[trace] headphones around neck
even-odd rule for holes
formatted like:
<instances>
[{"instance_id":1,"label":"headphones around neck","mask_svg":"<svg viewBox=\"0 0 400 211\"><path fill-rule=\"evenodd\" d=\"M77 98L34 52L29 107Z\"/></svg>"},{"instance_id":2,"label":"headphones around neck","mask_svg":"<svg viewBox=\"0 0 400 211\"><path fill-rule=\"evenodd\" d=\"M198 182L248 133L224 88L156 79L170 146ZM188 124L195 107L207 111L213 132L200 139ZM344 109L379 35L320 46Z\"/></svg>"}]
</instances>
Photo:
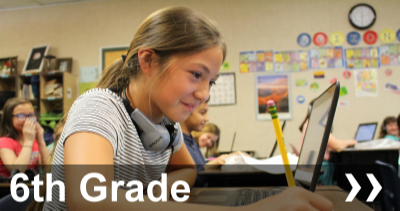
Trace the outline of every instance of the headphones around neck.
<instances>
[{"instance_id":1,"label":"headphones around neck","mask_svg":"<svg viewBox=\"0 0 400 211\"><path fill-rule=\"evenodd\" d=\"M164 116L163 125L159 125L152 122L141 112L138 108L134 109L131 107L130 102L126 95L125 88L124 88L122 93L123 95L123 103L135 126L138 132L141 141L143 145L146 150L155 151L163 151L169 148L169 147L174 148L178 145L179 141L181 138L181 129L179 123L174 123ZM112 92L114 90L111 88Z\"/></svg>"}]
</instances>

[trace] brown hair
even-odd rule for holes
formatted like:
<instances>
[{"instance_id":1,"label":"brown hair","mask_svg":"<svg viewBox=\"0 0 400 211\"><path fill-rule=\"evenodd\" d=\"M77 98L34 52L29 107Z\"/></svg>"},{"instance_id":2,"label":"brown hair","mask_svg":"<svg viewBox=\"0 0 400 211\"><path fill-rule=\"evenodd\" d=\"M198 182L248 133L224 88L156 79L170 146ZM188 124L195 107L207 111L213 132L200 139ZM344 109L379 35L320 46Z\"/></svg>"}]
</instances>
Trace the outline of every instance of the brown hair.
<instances>
[{"instance_id":1,"label":"brown hair","mask_svg":"<svg viewBox=\"0 0 400 211\"><path fill-rule=\"evenodd\" d=\"M18 136L18 132L15 129L13 125L13 111L16 106L23 104L27 104L27 103L31 104L30 102L22 98L12 98L7 100L4 106L3 113L3 115L1 119L0 128L0 137L8 137L13 139L16 140Z\"/></svg>"},{"instance_id":2,"label":"brown hair","mask_svg":"<svg viewBox=\"0 0 400 211\"><path fill-rule=\"evenodd\" d=\"M195 139L197 143L199 138L202 134L206 133L210 133L214 134L218 136L218 138L211 147L207 147L207 152L206 150L205 156L206 158L212 156L216 156L219 154L218 149L220 137L220 130L217 125L216 125L212 123L207 123L201 132L198 132L194 131L191 133L194 139Z\"/></svg>"},{"instance_id":3,"label":"brown hair","mask_svg":"<svg viewBox=\"0 0 400 211\"><path fill-rule=\"evenodd\" d=\"M386 125L390 123L395 122L397 123L397 119L393 116L388 116L390 117L386 117L383 122L381 126L379 136L378 138L384 138L387 134L387 132Z\"/></svg>"},{"instance_id":4,"label":"brown hair","mask_svg":"<svg viewBox=\"0 0 400 211\"><path fill-rule=\"evenodd\" d=\"M142 22L133 39L128 50L125 62L120 58L109 67L105 69L102 77L97 85L100 88L112 88L118 93L122 92L123 88L127 87L132 79L136 77L140 72L138 53L139 48L146 47L154 50L156 54L160 57L159 63L162 68L160 75L164 72L170 64L166 64L169 58L176 55L182 56L194 54L215 46L221 46L224 60L226 55L226 45L221 36L216 24L203 15L185 7L169 7L157 11L153 13Z\"/></svg>"}]
</instances>

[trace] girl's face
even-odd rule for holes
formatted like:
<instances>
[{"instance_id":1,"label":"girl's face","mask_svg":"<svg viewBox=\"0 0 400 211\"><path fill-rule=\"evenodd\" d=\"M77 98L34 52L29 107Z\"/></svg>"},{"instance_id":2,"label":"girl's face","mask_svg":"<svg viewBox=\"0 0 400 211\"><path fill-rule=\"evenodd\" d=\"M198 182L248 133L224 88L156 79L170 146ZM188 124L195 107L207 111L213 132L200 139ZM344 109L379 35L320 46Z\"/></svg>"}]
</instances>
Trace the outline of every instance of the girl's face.
<instances>
[{"instance_id":1,"label":"girl's face","mask_svg":"<svg viewBox=\"0 0 400 211\"><path fill-rule=\"evenodd\" d=\"M398 126L396 122L391 122L387 124L386 125L386 130L388 135L399 136L399 130Z\"/></svg>"},{"instance_id":2,"label":"girl's face","mask_svg":"<svg viewBox=\"0 0 400 211\"><path fill-rule=\"evenodd\" d=\"M164 115L174 122L182 122L201 104L209 98L209 93L211 85L216 81L219 76L219 70L223 60L222 47L216 46L192 55L186 56L182 58L172 57L172 61L177 60L170 65L165 74L163 74L157 82L158 76L153 77L155 84L151 92L151 100L150 100L152 112L155 117Z\"/></svg>"},{"instance_id":3,"label":"girl's face","mask_svg":"<svg viewBox=\"0 0 400 211\"><path fill-rule=\"evenodd\" d=\"M206 132L207 133L203 133L198 139L198 144L200 148L205 147L210 147L217 141L218 137L217 135L212 133Z\"/></svg>"},{"instance_id":4,"label":"girl's face","mask_svg":"<svg viewBox=\"0 0 400 211\"><path fill-rule=\"evenodd\" d=\"M13 126L18 133L22 133L22 132L25 122L29 117L25 117L28 115L30 115L33 116L29 118L35 118L36 121L36 117L31 115L34 115L34 111L33 106L29 103L24 103L26 104L21 104L16 106L13 110L13 116L12 120ZM14 115L18 115L21 117L16 116Z\"/></svg>"},{"instance_id":5,"label":"girl's face","mask_svg":"<svg viewBox=\"0 0 400 211\"><path fill-rule=\"evenodd\" d=\"M184 122L184 123L187 127L189 131L190 132L195 131L199 132L202 131L205 126L205 125L209 120L207 113L208 111L208 103L202 103L195 109L193 113L188 116L188 117Z\"/></svg>"}]
</instances>

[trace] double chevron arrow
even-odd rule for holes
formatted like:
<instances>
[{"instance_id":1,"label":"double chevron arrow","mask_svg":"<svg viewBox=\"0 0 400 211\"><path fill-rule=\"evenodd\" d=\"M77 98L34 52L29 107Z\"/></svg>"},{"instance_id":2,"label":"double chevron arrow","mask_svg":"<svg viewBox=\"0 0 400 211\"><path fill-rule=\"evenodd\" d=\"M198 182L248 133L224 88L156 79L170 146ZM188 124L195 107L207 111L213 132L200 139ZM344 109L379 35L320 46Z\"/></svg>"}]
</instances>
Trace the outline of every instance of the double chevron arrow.
<instances>
[{"instance_id":1,"label":"double chevron arrow","mask_svg":"<svg viewBox=\"0 0 400 211\"><path fill-rule=\"evenodd\" d=\"M354 177L351 173L346 173L348 174L345 174L350 183L352 187L352 189L349 194L345 201L348 202L352 202L355 197L360 190L361 188L357 181L356 181ZM373 174L369 173L368 175L368 173L366 174L371 183L373 187L373 189L368 198L366 201L369 202L373 202L376 197L382 188L378 181L376 179Z\"/></svg>"}]
</instances>

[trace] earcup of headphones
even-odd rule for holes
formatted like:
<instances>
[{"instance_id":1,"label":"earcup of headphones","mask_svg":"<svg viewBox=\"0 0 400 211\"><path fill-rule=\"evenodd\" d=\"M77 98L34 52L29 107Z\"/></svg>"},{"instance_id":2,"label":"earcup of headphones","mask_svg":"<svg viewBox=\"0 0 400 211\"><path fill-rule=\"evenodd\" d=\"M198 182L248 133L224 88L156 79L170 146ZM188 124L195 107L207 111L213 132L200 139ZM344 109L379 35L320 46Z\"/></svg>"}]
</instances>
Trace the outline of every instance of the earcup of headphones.
<instances>
[{"instance_id":1,"label":"earcup of headphones","mask_svg":"<svg viewBox=\"0 0 400 211\"><path fill-rule=\"evenodd\" d=\"M173 146L174 148L178 145L179 141L181 138L182 134L181 129L179 123L170 123L166 125L165 126L165 127L168 131L170 135L170 141L171 139L169 146Z\"/></svg>"},{"instance_id":2,"label":"earcup of headphones","mask_svg":"<svg viewBox=\"0 0 400 211\"><path fill-rule=\"evenodd\" d=\"M144 147L146 150L157 151L162 151L166 149L167 149L170 144L170 136L169 132L164 126L153 124L153 129L148 131L144 131L140 134L140 138L142 142Z\"/></svg>"},{"instance_id":3,"label":"earcup of headphones","mask_svg":"<svg viewBox=\"0 0 400 211\"><path fill-rule=\"evenodd\" d=\"M386 125L382 125L382 131L386 133L387 133L386 129Z\"/></svg>"},{"instance_id":4,"label":"earcup of headphones","mask_svg":"<svg viewBox=\"0 0 400 211\"><path fill-rule=\"evenodd\" d=\"M149 119L138 109L133 109L130 104L130 102L127 97L124 89L122 93L123 95L123 103L127 111L136 127L141 127L138 129L139 137L143 145L146 150L155 151L163 151L172 146L176 147L177 146L182 135L181 130L179 123L172 122L167 118L164 119L165 126L155 124Z\"/></svg>"}]
</instances>

